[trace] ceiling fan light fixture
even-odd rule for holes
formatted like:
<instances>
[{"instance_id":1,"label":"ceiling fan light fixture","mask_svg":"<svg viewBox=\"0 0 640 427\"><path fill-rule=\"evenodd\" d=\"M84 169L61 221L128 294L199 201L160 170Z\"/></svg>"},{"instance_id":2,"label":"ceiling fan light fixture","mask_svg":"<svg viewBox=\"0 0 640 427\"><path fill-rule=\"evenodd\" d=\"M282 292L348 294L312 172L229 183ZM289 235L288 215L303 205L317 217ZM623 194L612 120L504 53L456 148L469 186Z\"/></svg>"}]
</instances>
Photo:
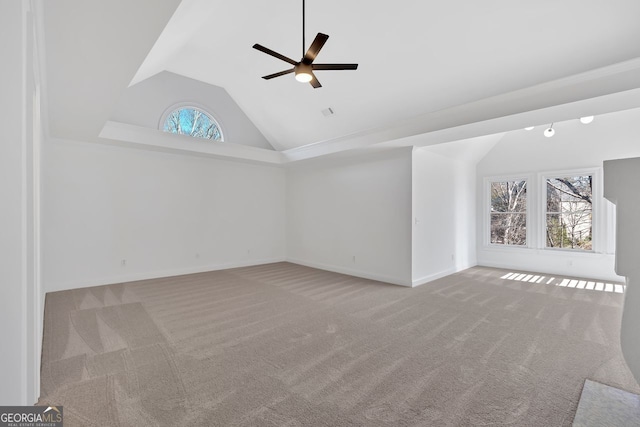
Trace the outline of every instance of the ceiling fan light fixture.
<instances>
[{"instance_id":1,"label":"ceiling fan light fixture","mask_svg":"<svg viewBox=\"0 0 640 427\"><path fill-rule=\"evenodd\" d=\"M311 81L313 77L311 71L311 66L301 63L295 66L295 76L296 80L303 83L307 83Z\"/></svg>"},{"instance_id":2,"label":"ceiling fan light fixture","mask_svg":"<svg viewBox=\"0 0 640 427\"><path fill-rule=\"evenodd\" d=\"M301 73L296 73L295 77L297 81L304 83L307 83L311 81L312 80L312 76L310 74L303 72L299 72Z\"/></svg>"}]
</instances>

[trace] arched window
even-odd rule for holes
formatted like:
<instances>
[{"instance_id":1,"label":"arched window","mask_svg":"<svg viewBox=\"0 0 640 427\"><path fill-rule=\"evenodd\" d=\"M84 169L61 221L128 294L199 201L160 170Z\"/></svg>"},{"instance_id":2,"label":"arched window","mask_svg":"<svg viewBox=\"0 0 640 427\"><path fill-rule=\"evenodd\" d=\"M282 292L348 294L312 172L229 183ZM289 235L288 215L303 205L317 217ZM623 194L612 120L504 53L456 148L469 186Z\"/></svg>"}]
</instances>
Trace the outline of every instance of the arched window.
<instances>
[{"instance_id":1,"label":"arched window","mask_svg":"<svg viewBox=\"0 0 640 427\"><path fill-rule=\"evenodd\" d=\"M184 106L172 110L166 117L162 126L163 131L171 133L218 141L223 141L223 136L219 125L211 115L199 108L190 106Z\"/></svg>"}]
</instances>

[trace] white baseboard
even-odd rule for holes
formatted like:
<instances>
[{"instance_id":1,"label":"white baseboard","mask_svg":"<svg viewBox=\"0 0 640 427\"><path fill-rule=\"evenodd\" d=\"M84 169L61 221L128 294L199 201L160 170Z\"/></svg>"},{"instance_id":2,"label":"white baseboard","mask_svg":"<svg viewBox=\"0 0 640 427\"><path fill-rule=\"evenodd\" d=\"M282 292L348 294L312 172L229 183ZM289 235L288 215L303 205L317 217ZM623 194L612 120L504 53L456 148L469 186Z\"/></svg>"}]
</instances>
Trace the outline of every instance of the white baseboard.
<instances>
[{"instance_id":1,"label":"white baseboard","mask_svg":"<svg viewBox=\"0 0 640 427\"><path fill-rule=\"evenodd\" d=\"M473 265L458 266L454 267L429 275L416 279L412 280L412 286L415 287L422 285L447 276L467 269L475 266L478 264L471 264Z\"/></svg>"},{"instance_id":2,"label":"white baseboard","mask_svg":"<svg viewBox=\"0 0 640 427\"><path fill-rule=\"evenodd\" d=\"M286 261L291 263L324 270L353 276L397 285L401 286L410 287L412 286L411 282L394 277L375 274L359 270L347 268L340 266L331 265L306 261L295 258L286 258Z\"/></svg>"},{"instance_id":3,"label":"white baseboard","mask_svg":"<svg viewBox=\"0 0 640 427\"><path fill-rule=\"evenodd\" d=\"M474 266L475 264L446 270L410 281L395 277L382 275L345 267L307 261L283 256L270 258L225 263L202 266L187 267L176 269L116 275L71 282L50 283L45 286L47 292L51 292L83 288L152 279L221 270L282 262L286 262L357 277L408 287L416 287ZM508 267L495 266L499 268L512 268Z\"/></svg>"},{"instance_id":4,"label":"white baseboard","mask_svg":"<svg viewBox=\"0 0 640 427\"><path fill-rule=\"evenodd\" d=\"M416 279L412 280L412 286L415 287L428 283L446 276L456 273L458 271L455 267L443 271Z\"/></svg>"},{"instance_id":5,"label":"white baseboard","mask_svg":"<svg viewBox=\"0 0 640 427\"><path fill-rule=\"evenodd\" d=\"M89 279L75 282L64 282L45 285L46 292L52 292L113 284L160 278L213 271L252 266L267 264L286 261L286 257L278 257L216 264L203 266L198 266L167 270L115 275L106 277Z\"/></svg>"}]
</instances>

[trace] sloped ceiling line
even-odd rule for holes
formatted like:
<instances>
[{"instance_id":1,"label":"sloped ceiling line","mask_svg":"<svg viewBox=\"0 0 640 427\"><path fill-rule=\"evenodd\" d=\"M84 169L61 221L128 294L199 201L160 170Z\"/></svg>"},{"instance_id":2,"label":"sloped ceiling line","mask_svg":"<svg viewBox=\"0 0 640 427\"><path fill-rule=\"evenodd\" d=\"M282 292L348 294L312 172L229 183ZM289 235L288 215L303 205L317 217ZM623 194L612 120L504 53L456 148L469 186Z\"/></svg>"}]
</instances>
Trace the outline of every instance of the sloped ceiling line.
<instances>
[{"instance_id":1,"label":"sloped ceiling line","mask_svg":"<svg viewBox=\"0 0 640 427\"><path fill-rule=\"evenodd\" d=\"M291 80L265 82L259 77L278 64L250 47L257 41L283 52L299 51L298 0L289 0L278 6L263 1L235 2L192 0L87 2L82 0L37 1L41 7L46 37L46 84L50 134L55 137L96 143L119 98L138 71L150 66L223 87L271 144L290 161L383 144L405 145L421 134L419 144L426 145L508 131L530 125L639 107L637 91L640 86L640 45L626 42L640 37L640 29L634 17L640 15L640 1L614 0L605 4L577 1L532 3L524 6L501 1L470 3L457 0L437 5L416 0L397 5L375 0L365 9L334 0L309 5L308 29L311 34L321 30L331 36L322 52L324 62L358 61L361 65L357 73L323 73L323 89L315 90ZM321 110L331 106L337 113L329 119L322 116ZM412 57L413 77L400 64ZM463 3L473 9L461 13Z\"/></svg>"}]
</instances>

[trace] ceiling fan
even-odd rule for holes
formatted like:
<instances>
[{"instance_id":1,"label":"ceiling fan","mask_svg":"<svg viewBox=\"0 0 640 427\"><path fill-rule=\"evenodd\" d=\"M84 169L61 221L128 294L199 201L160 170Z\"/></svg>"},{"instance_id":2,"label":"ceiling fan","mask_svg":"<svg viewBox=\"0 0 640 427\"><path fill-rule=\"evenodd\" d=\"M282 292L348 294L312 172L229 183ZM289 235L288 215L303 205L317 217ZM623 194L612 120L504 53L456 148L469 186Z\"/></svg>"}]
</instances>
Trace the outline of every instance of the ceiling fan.
<instances>
[{"instance_id":1,"label":"ceiling fan","mask_svg":"<svg viewBox=\"0 0 640 427\"><path fill-rule=\"evenodd\" d=\"M294 68L261 77L266 80L292 73L295 73L296 80L303 82L308 82L315 88L323 87L320 83L313 72L315 70L356 70L359 64L313 64L316 57L330 36L319 32L305 54L305 0L303 0L302 15L302 50L303 56L300 61L296 61L263 46L259 44L254 44L253 48L293 65Z\"/></svg>"}]
</instances>

